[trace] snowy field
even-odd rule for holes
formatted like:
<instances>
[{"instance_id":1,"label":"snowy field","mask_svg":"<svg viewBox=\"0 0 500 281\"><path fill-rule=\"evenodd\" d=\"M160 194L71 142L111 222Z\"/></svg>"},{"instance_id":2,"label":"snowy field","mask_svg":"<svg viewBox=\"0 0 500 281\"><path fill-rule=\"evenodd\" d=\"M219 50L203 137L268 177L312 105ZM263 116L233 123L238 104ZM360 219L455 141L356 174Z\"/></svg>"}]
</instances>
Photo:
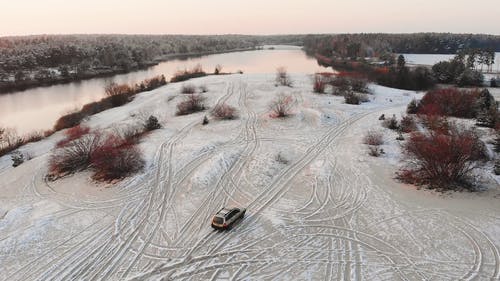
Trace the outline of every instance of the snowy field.
<instances>
[{"instance_id":1,"label":"snowy field","mask_svg":"<svg viewBox=\"0 0 500 281\"><path fill-rule=\"evenodd\" d=\"M312 77L293 74L294 88L275 87L273 75L246 74L206 77L189 81L196 85L206 85L209 90L205 95L209 106L225 102L239 109L240 118L230 121L211 121L206 127L200 124L205 113L175 117L175 105L181 100L180 83L168 85L153 91L139 94L132 103L97 114L84 123L92 128L111 129L134 122L133 115L152 114L160 117L164 127L147 136L140 145L148 162L145 172L114 185L97 184L91 181L88 173L82 173L53 182L44 181L51 148L62 136L60 132L48 139L21 148L35 158L16 168L10 167L10 157L0 158L0 280L500 280L500 188L495 187L480 193L436 193L401 184L393 179L398 163L398 150L387 149L387 154L380 158L369 157L361 138L368 129L380 127L379 115L403 114L408 102L422 94L372 85L371 101L358 106L344 104L342 97L312 94ZM229 232L218 232L210 228L210 217L222 206L242 206L247 208L247 216ZM270 119L267 104L280 92L290 93L298 101L292 116L285 119ZM288 161L277 161L277 154Z\"/></svg>"}]
</instances>

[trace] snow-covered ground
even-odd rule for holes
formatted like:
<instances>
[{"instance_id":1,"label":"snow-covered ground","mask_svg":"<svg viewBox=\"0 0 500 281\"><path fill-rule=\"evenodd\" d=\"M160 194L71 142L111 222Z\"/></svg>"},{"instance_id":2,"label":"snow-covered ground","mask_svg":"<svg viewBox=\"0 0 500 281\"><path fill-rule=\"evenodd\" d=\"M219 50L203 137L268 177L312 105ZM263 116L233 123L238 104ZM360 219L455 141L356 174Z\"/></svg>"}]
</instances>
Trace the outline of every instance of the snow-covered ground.
<instances>
[{"instance_id":1,"label":"snow-covered ground","mask_svg":"<svg viewBox=\"0 0 500 281\"><path fill-rule=\"evenodd\" d=\"M61 137L61 133L22 148L34 158L16 168L12 168L8 157L0 158L0 280L262 280L351 280L500 280L500 189L495 187L480 193L439 194L398 183L393 178L397 163L397 151L390 150L382 159L368 156L361 138L368 129L381 127L378 118L383 113L387 116L403 113L407 102L422 94L373 86L372 101L358 106L344 104L341 97L312 94L311 76L293 74L294 88L275 87L273 75L246 74L206 77L190 81L196 85L206 85L210 91L205 95L210 106L225 102L238 108L240 118L232 121L211 121L206 127L200 124L205 113L175 117L175 105L183 98L179 91L182 84L173 84L138 95L132 103L94 115L85 123L93 128L106 129L133 123L136 115L153 114L160 117L164 126L146 137L140 145L148 162L145 172L112 186L91 182L89 173L82 173L53 182L43 181L51 147ZM210 218L221 206L242 206L248 209L246 218L227 233L211 230ZM289 93L298 101L293 115L285 119L270 119L267 104L280 92Z\"/></svg>"}]
</instances>

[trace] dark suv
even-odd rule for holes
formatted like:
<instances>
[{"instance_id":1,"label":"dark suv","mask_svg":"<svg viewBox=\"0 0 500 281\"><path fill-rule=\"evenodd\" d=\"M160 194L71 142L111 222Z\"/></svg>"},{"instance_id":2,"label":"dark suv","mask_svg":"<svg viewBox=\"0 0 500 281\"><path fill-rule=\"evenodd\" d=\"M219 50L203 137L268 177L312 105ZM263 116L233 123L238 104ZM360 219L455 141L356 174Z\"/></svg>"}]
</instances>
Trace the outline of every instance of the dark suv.
<instances>
[{"instance_id":1,"label":"dark suv","mask_svg":"<svg viewBox=\"0 0 500 281\"><path fill-rule=\"evenodd\" d=\"M213 218L211 226L215 229L220 230L224 230L229 229L233 226L235 222L244 217L246 210L247 209L241 208L233 208L229 209L227 208L223 208L216 213Z\"/></svg>"}]
</instances>

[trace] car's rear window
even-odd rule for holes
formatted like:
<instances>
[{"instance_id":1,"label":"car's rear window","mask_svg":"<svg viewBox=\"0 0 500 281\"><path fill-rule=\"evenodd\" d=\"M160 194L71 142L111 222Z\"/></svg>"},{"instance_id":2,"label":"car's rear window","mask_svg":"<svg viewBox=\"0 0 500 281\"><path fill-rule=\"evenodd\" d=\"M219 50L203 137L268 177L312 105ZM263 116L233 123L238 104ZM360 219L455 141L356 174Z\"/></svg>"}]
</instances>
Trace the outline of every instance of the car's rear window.
<instances>
[{"instance_id":1,"label":"car's rear window","mask_svg":"<svg viewBox=\"0 0 500 281\"><path fill-rule=\"evenodd\" d=\"M219 217L215 216L217 217L214 217L213 222L219 224L223 224L224 222L223 218Z\"/></svg>"}]
</instances>

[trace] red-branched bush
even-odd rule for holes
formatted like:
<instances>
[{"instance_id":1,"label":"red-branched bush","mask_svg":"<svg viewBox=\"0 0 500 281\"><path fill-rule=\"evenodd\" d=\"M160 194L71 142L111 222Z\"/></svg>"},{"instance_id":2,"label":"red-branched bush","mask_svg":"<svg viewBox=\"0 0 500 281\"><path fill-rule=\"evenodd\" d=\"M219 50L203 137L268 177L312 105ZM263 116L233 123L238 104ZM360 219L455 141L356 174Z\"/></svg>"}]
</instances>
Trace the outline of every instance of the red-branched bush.
<instances>
[{"instance_id":1,"label":"red-branched bush","mask_svg":"<svg viewBox=\"0 0 500 281\"><path fill-rule=\"evenodd\" d=\"M268 106L271 111L271 117L284 117L288 116L291 112L292 108L294 107L295 101L293 97L289 95L281 94L279 94Z\"/></svg>"},{"instance_id":2,"label":"red-branched bush","mask_svg":"<svg viewBox=\"0 0 500 281\"><path fill-rule=\"evenodd\" d=\"M207 75L200 64L199 64L190 69L191 70L184 69L186 70L181 70L176 72L171 79L171 82L179 82L188 80L194 78L202 77Z\"/></svg>"},{"instance_id":3,"label":"red-branched bush","mask_svg":"<svg viewBox=\"0 0 500 281\"><path fill-rule=\"evenodd\" d=\"M65 131L65 138L60 141L55 145L58 147L62 147L66 145L66 144L87 134L90 132L90 128L85 126L79 125L76 126L71 128Z\"/></svg>"},{"instance_id":4,"label":"red-branched bush","mask_svg":"<svg viewBox=\"0 0 500 281\"><path fill-rule=\"evenodd\" d=\"M400 170L398 177L405 182L420 185L426 185L431 188L448 189L455 189L460 186L472 189L469 180L470 173L475 169L481 166L484 161L488 160L488 155L484 144L479 138L477 132L471 129L458 127L449 123L449 130L434 131L430 131L426 133L418 132L412 133L403 147L403 152L407 163L406 167Z\"/></svg>"},{"instance_id":5,"label":"red-branched bush","mask_svg":"<svg viewBox=\"0 0 500 281\"><path fill-rule=\"evenodd\" d=\"M329 80L329 78L328 77L323 75L323 74L316 73L314 76L313 85L313 91L316 93L324 93L325 91L326 86Z\"/></svg>"},{"instance_id":6,"label":"red-branched bush","mask_svg":"<svg viewBox=\"0 0 500 281\"><path fill-rule=\"evenodd\" d=\"M212 116L218 119L225 120L231 120L237 118L237 112L235 108L224 103L223 104L219 104L214 107L211 112Z\"/></svg>"},{"instance_id":7,"label":"red-branched bush","mask_svg":"<svg viewBox=\"0 0 500 281\"><path fill-rule=\"evenodd\" d=\"M78 112L72 112L60 117L56 122L54 126L54 130L57 131L64 129L73 127L79 124L86 116L85 114L80 111L76 111Z\"/></svg>"},{"instance_id":8,"label":"red-branched bush","mask_svg":"<svg viewBox=\"0 0 500 281\"><path fill-rule=\"evenodd\" d=\"M418 108L418 114L429 115L435 115L450 116L462 118L474 118L476 114L475 104L480 93L476 91L470 91L460 90L453 88L443 89L433 90L426 93L420 102Z\"/></svg>"},{"instance_id":9,"label":"red-branched bush","mask_svg":"<svg viewBox=\"0 0 500 281\"><path fill-rule=\"evenodd\" d=\"M142 169L144 165L144 161L138 148L135 142L129 140L114 134L109 134L105 136L98 132L90 132L85 128L74 128L67 135L68 141L60 144L51 157L49 161L49 178L54 179L69 174L91 168L94 173L93 178L97 180L102 180L106 181L123 178Z\"/></svg>"},{"instance_id":10,"label":"red-branched bush","mask_svg":"<svg viewBox=\"0 0 500 281\"><path fill-rule=\"evenodd\" d=\"M144 167L144 161L139 150L136 145L125 140L113 134L109 134L104 140L93 152L91 155L91 161L94 172L93 179L103 181L108 181L116 179L120 179L139 171Z\"/></svg>"}]
</instances>

